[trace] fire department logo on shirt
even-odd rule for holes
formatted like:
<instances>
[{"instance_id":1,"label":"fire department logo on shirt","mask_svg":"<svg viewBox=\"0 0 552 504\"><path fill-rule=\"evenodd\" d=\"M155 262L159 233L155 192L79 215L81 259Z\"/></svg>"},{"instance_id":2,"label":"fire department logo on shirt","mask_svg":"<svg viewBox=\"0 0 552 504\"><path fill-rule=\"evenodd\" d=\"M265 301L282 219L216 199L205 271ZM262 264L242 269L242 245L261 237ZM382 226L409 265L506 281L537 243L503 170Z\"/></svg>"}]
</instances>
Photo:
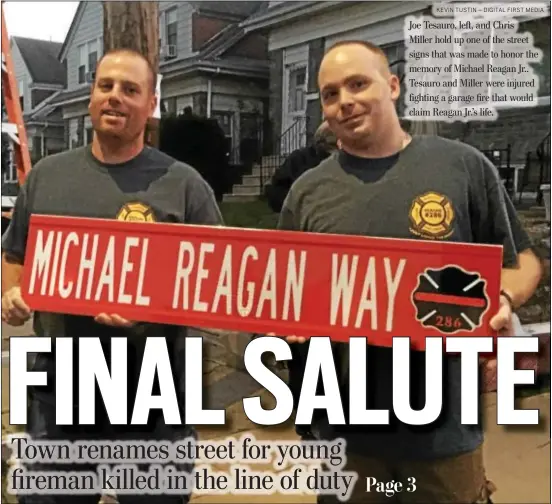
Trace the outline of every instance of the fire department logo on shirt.
<instances>
[{"instance_id":1,"label":"fire department logo on shirt","mask_svg":"<svg viewBox=\"0 0 552 504\"><path fill-rule=\"evenodd\" d=\"M152 208L142 203L138 202L131 202L125 204L117 214L117 220L129 222L155 222L155 217Z\"/></svg>"},{"instance_id":2,"label":"fire department logo on shirt","mask_svg":"<svg viewBox=\"0 0 552 504\"><path fill-rule=\"evenodd\" d=\"M442 239L447 238L453 233L452 224L454 217L454 211L451 202L446 196L433 192L428 192L415 198L410 209L409 215L411 224L410 231L415 235L426 238Z\"/></svg>"},{"instance_id":3,"label":"fire department logo on shirt","mask_svg":"<svg viewBox=\"0 0 552 504\"><path fill-rule=\"evenodd\" d=\"M431 327L442 333L451 334L461 331L471 332L482 325L483 316L490 305L486 290L486 281L477 273L468 272L458 266L450 265L440 269L427 269L418 276L418 284L412 294L412 301L416 309L416 319L425 327Z\"/></svg>"}]
</instances>

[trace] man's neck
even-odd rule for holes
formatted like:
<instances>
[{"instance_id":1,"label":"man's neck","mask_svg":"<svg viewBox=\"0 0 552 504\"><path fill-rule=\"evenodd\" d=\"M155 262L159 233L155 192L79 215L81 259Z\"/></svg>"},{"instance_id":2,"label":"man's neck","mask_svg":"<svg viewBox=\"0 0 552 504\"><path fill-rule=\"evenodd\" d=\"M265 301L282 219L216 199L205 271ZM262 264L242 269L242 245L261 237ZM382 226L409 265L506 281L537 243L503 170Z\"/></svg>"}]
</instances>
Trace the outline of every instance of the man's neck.
<instances>
[{"instance_id":1,"label":"man's neck","mask_svg":"<svg viewBox=\"0 0 552 504\"><path fill-rule=\"evenodd\" d=\"M384 158L396 154L405 148L411 142L411 137L398 125L389 132L383 132L376 136L371 137L364 142L350 143L342 142L342 150L352 155L363 158Z\"/></svg>"},{"instance_id":2,"label":"man's neck","mask_svg":"<svg viewBox=\"0 0 552 504\"><path fill-rule=\"evenodd\" d=\"M92 153L96 159L105 164L119 164L127 162L139 155L142 151L144 147L144 142L142 136L139 136L136 140L129 144L124 144L118 139L99 139L95 134L92 143Z\"/></svg>"}]
</instances>

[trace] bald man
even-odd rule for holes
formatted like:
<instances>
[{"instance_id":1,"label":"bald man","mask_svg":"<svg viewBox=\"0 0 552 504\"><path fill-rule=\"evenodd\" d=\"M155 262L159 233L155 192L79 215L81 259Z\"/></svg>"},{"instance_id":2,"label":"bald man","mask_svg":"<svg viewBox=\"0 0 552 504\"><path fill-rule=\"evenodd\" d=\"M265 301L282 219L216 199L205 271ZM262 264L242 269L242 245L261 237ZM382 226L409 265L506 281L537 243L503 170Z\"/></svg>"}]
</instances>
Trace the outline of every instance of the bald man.
<instances>
[{"instance_id":1,"label":"bald man","mask_svg":"<svg viewBox=\"0 0 552 504\"><path fill-rule=\"evenodd\" d=\"M376 46L360 41L347 41L334 46L325 54L319 70L318 81L324 117L340 143L340 151L300 177L292 187L280 214L279 228L285 230L455 242L501 244L504 248L504 257L500 308L491 321L492 328L511 335L512 311L524 303L534 292L541 276L541 264L531 250L531 244L502 185L495 167L477 150L467 145L435 136L410 136L400 126L395 104L400 95L400 80L390 72L385 54ZM381 483L393 481L402 482L404 491L394 496L399 502L442 503L489 503L492 485L486 478L482 454L482 426L461 425L461 384L460 361L458 357L446 357L444 364L444 401L442 414L435 423L420 428L403 424L393 415L393 362L391 349L367 345L367 368L370 374L366 403L368 408L390 410L390 425L363 425L330 426L325 415L314 417L310 429L315 437L323 439L342 437L347 441L348 469L360 474L350 502L390 502L390 498L372 488L366 492L366 477ZM412 408L421 410L425 403L425 352L412 351L410 358ZM333 344L335 361L340 377L341 396L346 414L349 410L348 344ZM432 213L414 211L422 196L433 202ZM290 377L290 383L301 383L304 367L296 362ZM431 225L436 205L442 217L441 226ZM304 342L303 338L288 337L288 342ZM328 496L319 496L319 502L332 501ZM367 376L352 376L353 380L366 380Z\"/></svg>"}]
</instances>

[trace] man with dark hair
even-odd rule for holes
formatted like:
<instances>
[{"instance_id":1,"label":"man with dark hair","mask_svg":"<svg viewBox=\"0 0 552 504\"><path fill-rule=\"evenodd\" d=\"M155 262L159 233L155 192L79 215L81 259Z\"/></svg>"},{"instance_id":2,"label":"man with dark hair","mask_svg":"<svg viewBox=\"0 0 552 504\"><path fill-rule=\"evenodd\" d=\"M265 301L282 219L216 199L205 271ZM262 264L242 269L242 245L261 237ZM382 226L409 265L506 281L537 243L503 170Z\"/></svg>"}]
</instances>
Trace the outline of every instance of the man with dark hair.
<instances>
[{"instance_id":1,"label":"man with dark hair","mask_svg":"<svg viewBox=\"0 0 552 504\"><path fill-rule=\"evenodd\" d=\"M467 145L435 136L410 136L401 128L395 105L400 93L399 79L391 73L384 53L370 43L350 41L338 44L327 51L320 65L318 80L324 117L340 142L340 152L301 176L292 187L280 213L279 228L285 230L487 244L501 244L504 248L500 308L491 321L492 329L511 335L513 310L526 302L535 291L541 276L541 264L531 249L531 242L516 214L495 168L479 151ZM438 422L419 428L401 423L393 414L393 361L391 348L373 346L367 343L367 363L370 379L367 389L367 408L390 411L390 425L330 425L325 415L315 416L310 429L320 439L344 438L347 442L347 470L358 471L359 477L350 502L389 502L385 494L366 490L366 477L383 483L395 480L416 491L398 493L399 502L467 504L489 502L492 486L486 477L482 453L483 432L481 426L461 425L461 368L458 356L446 356L444 363L444 407ZM425 395L425 352L410 351L411 395L422 408ZM349 384L348 344L336 342L333 347L344 410L349 412ZM301 384L305 366L296 363L289 382ZM290 336L288 342L305 342L305 338ZM431 205L420 208L420 197ZM326 496L319 496L319 502L333 501ZM352 380L366 380L367 376L353 376Z\"/></svg>"},{"instance_id":2,"label":"man with dark hair","mask_svg":"<svg viewBox=\"0 0 552 504\"><path fill-rule=\"evenodd\" d=\"M304 172L317 166L337 149L337 141L334 134L329 128L327 122L323 122L315 132L313 144L293 151L285 160L281 167L276 170L270 182L265 188L265 192L269 205L274 212L280 212L284 201L294 181Z\"/></svg>"},{"instance_id":3,"label":"man with dark hair","mask_svg":"<svg viewBox=\"0 0 552 504\"><path fill-rule=\"evenodd\" d=\"M17 198L12 221L3 239L2 272L2 320L11 325L21 325L32 316L20 289L30 218L32 214L42 214L139 221L174 222L207 225L219 225L223 223L212 190L195 169L170 157L155 149L144 145L144 133L148 119L153 115L157 103L152 68L144 57L130 50L114 50L105 55L97 66L96 78L91 91L89 110L94 132L92 145L44 158L31 170ZM147 425L111 426L100 400L96 400L96 422L92 425L56 426L55 395L55 337L74 337L76 349L78 337L99 337L109 362L111 338L126 337L128 342L128 397L131 404L136 393L146 337L165 337L169 350L180 406L184 400L183 376L185 327L158 324L134 323L116 314L100 313L94 318L82 316L36 312L34 316L34 330L37 336L54 338L52 352L37 355L33 371L45 371L48 376L47 386L33 387L30 392L27 432L33 439L44 440L53 439L98 441L123 439L138 442L161 440L169 442L196 435L192 426L172 427L166 424L159 410L152 412ZM27 495L19 497L19 504L97 504L99 495L56 495L51 492L45 495ZM189 500L189 495L148 495L137 490L135 495L123 493L117 496L120 504L151 503L180 504ZM77 464L38 463L31 466L34 471L79 471L95 469L89 465ZM191 470L191 465L185 464L179 470Z\"/></svg>"}]
</instances>

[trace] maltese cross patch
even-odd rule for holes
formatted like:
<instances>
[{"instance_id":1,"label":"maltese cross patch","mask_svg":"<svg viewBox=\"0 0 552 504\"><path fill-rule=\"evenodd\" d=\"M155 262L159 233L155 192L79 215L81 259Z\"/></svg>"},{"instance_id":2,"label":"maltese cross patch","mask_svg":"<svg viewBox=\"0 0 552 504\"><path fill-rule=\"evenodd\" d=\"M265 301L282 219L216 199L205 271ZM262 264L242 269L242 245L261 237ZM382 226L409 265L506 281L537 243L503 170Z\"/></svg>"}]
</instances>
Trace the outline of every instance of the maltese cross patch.
<instances>
[{"instance_id":1,"label":"maltese cross patch","mask_svg":"<svg viewBox=\"0 0 552 504\"><path fill-rule=\"evenodd\" d=\"M481 326L483 317L489 305L489 301L486 291L486 281L477 273L470 273L457 266L448 266L440 269L427 269L418 276L418 284L412 295L412 300L416 310L416 319L425 327L430 327L446 334L453 334L457 332L471 332Z\"/></svg>"}]
</instances>

